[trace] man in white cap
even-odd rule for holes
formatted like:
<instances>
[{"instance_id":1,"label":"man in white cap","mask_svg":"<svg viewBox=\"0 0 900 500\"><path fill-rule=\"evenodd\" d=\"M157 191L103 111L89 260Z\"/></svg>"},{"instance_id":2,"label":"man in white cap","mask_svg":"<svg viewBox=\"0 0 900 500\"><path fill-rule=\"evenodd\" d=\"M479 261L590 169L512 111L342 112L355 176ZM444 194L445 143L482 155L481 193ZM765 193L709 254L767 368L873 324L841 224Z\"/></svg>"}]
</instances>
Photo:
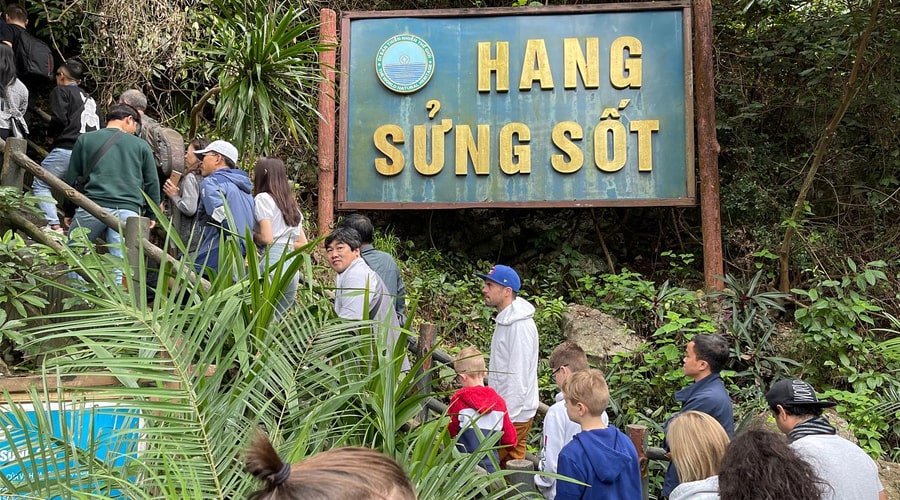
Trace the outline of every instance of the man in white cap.
<instances>
[{"instance_id":1,"label":"man in white cap","mask_svg":"<svg viewBox=\"0 0 900 500\"><path fill-rule=\"evenodd\" d=\"M518 439L515 447L504 447L499 450L501 468L509 460L525 458L527 439L539 404L537 374L538 350L538 332L533 318L535 307L517 294L521 286L520 278L512 268L504 265L495 265L488 274L476 274L485 281L482 291L486 304L495 308L498 312L495 321L496 325L491 344L489 368L489 384L506 402L508 414L516 429Z\"/></svg>"},{"instance_id":2,"label":"man in white cap","mask_svg":"<svg viewBox=\"0 0 900 500\"><path fill-rule=\"evenodd\" d=\"M194 256L195 266L200 273L206 268L219 272L219 250L220 234L236 237L243 255L246 251L243 239L248 232L252 232L254 221L253 209L252 184L248 174L242 170L235 168L238 160L238 152L235 146L225 140L215 140L208 147L194 152L201 161L200 171L203 178L199 185L200 195L200 203L198 209L198 225L202 230L201 241Z\"/></svg>"},{"instance_id":3,"label":"man in white cap","mask_svg":"<svg viewBox=\"0 0 900 500\"><path fill-rule=\"evenodd\" d=\"M767 402L774 415L777 427L788 436L792 448L815 469L819 477L825 482L822 499L827 500L886 500L887 496L880 480L876 463L857 445L837 435L836 430L822 415L822 409L835 406L834 402L820 401L811 385L799 379L785 379L774 384L765 396Z\"/></svg>"}]
</instances>

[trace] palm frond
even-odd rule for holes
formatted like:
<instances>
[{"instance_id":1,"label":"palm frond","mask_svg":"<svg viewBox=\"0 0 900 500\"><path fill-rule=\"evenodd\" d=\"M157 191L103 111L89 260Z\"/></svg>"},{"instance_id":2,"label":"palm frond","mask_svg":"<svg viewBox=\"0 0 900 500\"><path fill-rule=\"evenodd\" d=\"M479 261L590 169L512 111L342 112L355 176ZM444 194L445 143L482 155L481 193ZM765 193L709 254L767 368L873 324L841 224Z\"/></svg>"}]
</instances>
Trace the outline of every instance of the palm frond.
<instances>
[{"instance_id":1,"label":"palm frond","mask_svg":"<svg viewBox=\"0 0 900 500\"><path fill-rule=\"evenodd\" d=\"M474 470L480 456L460 454L446 435L446 423L440 419L409 427L433 393L415 388L424 375L421 361L403 373L404 349L389 350L389 325L374 320L346 321L334 316L332 302L311 285L300 287L296 306L283 318L276 320L273 311L282 278L304 267L311 275L308 248L269 266L260 266L252 252L246 269L237 241L227 237L221 248L222 272L211 278L208 289L176 270L190 263L162 264L153 303L143 301L144 266L137 270L130 289L102 284L109 273L103 266L124 266L124 261L71 251L72 264L87 280L60 284L44 278L45 285L62 287L83 308L31 319L22 333L29 350L44 355L44 380L64 378L76 373L113 375L120 382L118 386L32 391L31 401L38 409L49 403L84 405L95 400L105 402L94 413L123 415L134 424L117 431L87 433L43 410L27 424L21 407L12 403L0 422L9 424L3 433L24 425L30 431L17 441L6 436L24 456L41 458L18 464L32 471L14 480L0 479L6 493L39 498L241 498L252 486L241 460L255 429L264 428L285 458L295 461L335 446L360 445L378 449L402 461L425 498L499 498L508 488L491 489L503 472L481 477ZM114 456L97 456L106 439L115 439ZM405 330L398 345L407 344Z\"/></svg>"}]
</instances>

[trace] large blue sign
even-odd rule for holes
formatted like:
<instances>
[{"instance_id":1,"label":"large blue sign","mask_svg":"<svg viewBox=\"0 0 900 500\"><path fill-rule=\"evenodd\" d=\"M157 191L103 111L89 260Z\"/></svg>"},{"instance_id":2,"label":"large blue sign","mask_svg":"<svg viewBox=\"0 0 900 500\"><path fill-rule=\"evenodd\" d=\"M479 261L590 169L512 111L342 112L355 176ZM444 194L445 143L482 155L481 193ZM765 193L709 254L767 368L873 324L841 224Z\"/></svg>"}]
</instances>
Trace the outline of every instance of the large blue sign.
<instances>
[{"instance_id":1,"label":"large blue sign","mask_svg":"<svg viewBox=\"0 0 900 500\"><path fill-rule=\"evenodd\" d=\"M125 464L126 458L135 454L136 434L141 424L140 416L134 408L116 406L112 403L90 402L86 403L49 404L46 408L36 408L31 404L19 404L17 409L13 410L7 406L0 407L0 422L5 428L0 435L0 471L13 484L25 482L36 477L59 480L68 474L86 492L104 491L116 499L120 494L117 490L109 491L102 484L94 483L90 478L77 480L77 476L85 467L80 467L73 461L66 461L63 448L68 448L70 457L72 451L77 449L84 459L95 459L112 467L119 467ZM50 435L38 433L36 425L40 421L45 426L49 424ZM8 498L22 498L0 488L0 500Z\"/></svg>"},{"instance_id":2,"label":"large blue sign","mask_svg":"<svg viewBox=\"0 0 900 500\"><path fill-rule=\"evenodd\" d=\"M608 4L561 8L521 8L466 11L350 12L342 19L341 150L338 197L340 208L450 208L500 206L686 205L695 203L693 152L689 3L659 2L651 4Z\"/></svg>"}]
</instances>

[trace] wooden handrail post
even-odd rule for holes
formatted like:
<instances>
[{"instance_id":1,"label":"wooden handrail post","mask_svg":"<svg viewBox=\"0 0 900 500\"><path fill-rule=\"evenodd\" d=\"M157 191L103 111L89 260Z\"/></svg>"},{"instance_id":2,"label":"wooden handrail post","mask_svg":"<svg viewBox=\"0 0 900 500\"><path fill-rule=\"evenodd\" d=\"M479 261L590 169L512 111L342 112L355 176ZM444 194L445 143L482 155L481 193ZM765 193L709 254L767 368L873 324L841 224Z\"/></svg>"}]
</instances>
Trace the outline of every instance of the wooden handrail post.
<instances>
[{"instance_id":1,"label":"wooden handrail post","mask_svg":"<svg viewBox=\"0 0 900 500\"><path fill-rule=\"evenodd\" d=\"M430 390L432 383L432 374L430 370L432 366L432 359L430 353L435 344L436 332L437 330L435 324L425 323L419 327L419 334L417 348L417 358L423 360L420 376L417 385L419 394L425 394ZM422 424L428 420L428 408L423 406L420 416Z\"/></svg>"},{"instance_id":2,"label":"wooden handrail post","mask_svg":"<svg viewBox=\"0 0 900 500\"><path fill-rule=\"evenodd\" d=\"M139 303L146 303L146 284L144 278L144 273L141 273L141 267L144 257L143 242L149 238L150 234L150 220L145 217L130 217L126 220L124 235L127 259L131 273L130 285L139 298Z\"/></svg>"},{"instance_id":3,"label":"wooden handrail post","mask_svg":"<svg viewBox=\"0 0 900 500\"><path fill-rule=\"evenodd\" d=\"M516 492L513 496L517 494L529 491L535 491L534 476L530 472L535 470L534 462L526 459L516 459L507 461L506 465L506 469L510 471L516 471L507 476L508 483L516 488Z\"/></svg>"},{"instance_id":4,"label":"wooden handrail post","mask_svg":"<svg viewBox=\"0 0 900 500\"><path fill-rule=\"evenodd\" d=\"M25 169L20 166L15 160L13 153L18 152L24 155L27 148L27 142L23 139L10 137L5 141L4 156L2 167L2 173L0 173L0 185L16 187L20 189L24 188L24 177Z\"/></svg>"},{"instance_id":5,"label":"wooden handrail post","mask_svg":"<svg viewBox=\"0 0 900 500\"><path fill-rule=\"evenodd\" d=\"M626 430L629 437L636 449L639 461L643 498L647 500L649 496L648 458L646 452L648 442L647 427L643 425L631 424L626 426Z\"/></svg>"}]
</instances>

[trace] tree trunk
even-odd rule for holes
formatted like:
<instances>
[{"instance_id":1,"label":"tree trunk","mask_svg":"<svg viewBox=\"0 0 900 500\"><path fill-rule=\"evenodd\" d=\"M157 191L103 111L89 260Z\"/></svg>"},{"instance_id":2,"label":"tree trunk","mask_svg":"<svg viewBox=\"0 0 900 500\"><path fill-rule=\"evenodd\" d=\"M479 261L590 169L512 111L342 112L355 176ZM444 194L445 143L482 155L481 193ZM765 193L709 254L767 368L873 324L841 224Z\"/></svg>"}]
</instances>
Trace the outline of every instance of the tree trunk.
<instances>
[{"instance_id":1,"label":"tree trunk","mask_svg":"<svg viewBox=\"0 0 900 500\"><path fill-rule=\"evenodd\" d=\"M869 22L861 37L857 48L855 60L839 106L819 140L813 153L813 160L802 185L791 214L785 222L786 230L779 254L780 274L780 291L784 293L790 293L790 275L789 270L792 239L803 215L807 195L823 159L846 112L861 87L858 77L868 43L875 26L880 5L880 0L875 0L872 6Z\"/></svg>"}]
</instances>

